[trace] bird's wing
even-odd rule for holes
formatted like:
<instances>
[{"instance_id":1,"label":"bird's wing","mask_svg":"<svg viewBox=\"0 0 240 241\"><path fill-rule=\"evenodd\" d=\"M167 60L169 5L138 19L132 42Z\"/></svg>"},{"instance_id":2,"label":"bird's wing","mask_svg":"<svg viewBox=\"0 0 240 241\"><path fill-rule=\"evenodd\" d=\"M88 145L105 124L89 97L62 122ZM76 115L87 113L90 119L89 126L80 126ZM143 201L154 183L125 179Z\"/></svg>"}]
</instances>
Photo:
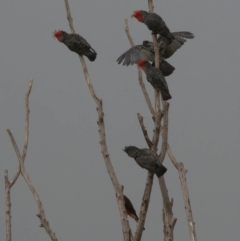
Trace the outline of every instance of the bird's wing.
<instances>
[{"instance_id":1,"label":"bird's wing","mask_svg":"<svg viewBox=\"0 0 240 241\"><path fill-rule=\"evenodd\" d=\"M74 37L76 44L81 44L85 46L86 47L87 47L91 48L90 44L86 41L87 40L78 34L74 34Z\"/></svg>"},{"instance_id":2,"label":"bird's wing","mask_svg":"<svg viewBox=\"0 0 240 241\"><path fill-rule=\"evenodd\" d=\"M154 57L154 54L145 47L141 45L137 45L131 48L120 56L117 60L118 64L124 63L122 64L127 66L135 64L142 60L153 61Z\"/></svg>"},{"instance_id":3,"label":"bird's wing","mask_svg":"<svg viewBox=\"0 0 240 241\"><path fill-rule=\"evenodd\" d=\"M172 32L172 35L175 37L179 37L189 39L193 39L195 37L193 33L185 31L182 31L178 32Z\"/></svg>"}]
</instances>

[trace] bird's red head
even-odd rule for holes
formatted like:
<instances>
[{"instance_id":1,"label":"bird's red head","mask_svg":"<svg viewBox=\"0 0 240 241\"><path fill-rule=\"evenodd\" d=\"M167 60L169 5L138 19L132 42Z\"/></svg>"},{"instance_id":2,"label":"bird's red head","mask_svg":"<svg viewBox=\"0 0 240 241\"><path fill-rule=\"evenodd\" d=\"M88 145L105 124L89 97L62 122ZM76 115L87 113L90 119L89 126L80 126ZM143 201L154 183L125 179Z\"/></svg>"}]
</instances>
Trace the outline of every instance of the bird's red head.
<instances>
[{"instance_id":1,"label":"bird's red head","mask_svg":"<svg viewBox=\"0 0 240 241\"><path fill-rule=\"evenodd\" d=\"M61 42L62 42L63 35L62 37L62 31L60 30L55 30L53 33L53 37L56 38Z\"/></svg>"},{"instance_id":2,"label":"bird's red head","mask_svg":"<svg viewBox=\"0 0 240 241\"><path fill-rule=\"evenodd\" d=\"M145 67L145 63L148 61L144 60L139 61L137 64L139 68L140 66L143 70Z\"/></svg>"},{"instance_id":3,"label":"bird's red head","mask_svg":"<svg viewBox=\"0 0 240 241\"><path fill-rule=\"evenodd\" d=\"M143 16L140 10L135 10L137 11L134 11L132 15L131 16L131 17L135 17L137 19L139 19L137 20L141 22L143 20Z\"/></svg>"}]
</instances>

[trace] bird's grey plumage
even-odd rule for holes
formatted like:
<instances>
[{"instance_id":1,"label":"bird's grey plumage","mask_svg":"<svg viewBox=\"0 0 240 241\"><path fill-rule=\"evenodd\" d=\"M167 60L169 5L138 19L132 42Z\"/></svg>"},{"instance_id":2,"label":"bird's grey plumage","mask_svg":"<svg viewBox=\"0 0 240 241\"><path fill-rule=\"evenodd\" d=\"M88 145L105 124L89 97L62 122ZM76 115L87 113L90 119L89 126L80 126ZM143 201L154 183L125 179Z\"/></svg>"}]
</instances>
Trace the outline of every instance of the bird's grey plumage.
<instances>
[{"instance_id":1,"label":"bird's grey plumage","mask_svg":"<svg viewBox=\"0 0 240 241\"><path fill-rule=\"evenodd\" d=\"M160 35L158 37L158 43L160 59L160 69L164 76L168 76L174 72L175 68L166 61L164 59L171 57L186 41L184 38L190 39L195 37L194 36L191 32L182 31L184 32L174 32L172 33L175 38L170 45L169 43L168 45L168 40ZM142 60L144 60L149 61L154 63L155 59L155 55L153 43L147 40L143 41L142 45L136 45L132 47L127 51L120 56L117 60L118 64L122 64L127 66L135 64Z\"/></svg>"},{"instance_id":2,"label":"bird's grey plumage","mask_svg":"<svg viewBox=\"0 0 240 241\"><path fill-rule=\"evenodd\" d=\"M117 60L118 64L120 64L123 60L123 65L125 65L127 66L135 64L141 60L153 61L154 59L154 51L152 51L149 48L142 45L136 45L132 47L127 51L120 56Z\"/></svg>"},{"instance_id":3,"label":"bird's grey plumage","mask_svg":"<svg viewBox=\"0 0 240 241\"><path fill-rule=\"evenodd\" d=\"M137 45L132 47L127 51L120 56L117 60L118 64L122 63L127 66L135 64L142 60L153 62L155 61L155 57L154 50L151 45L144 45L144 42L149 42L144 40L143 45ZM161 53L160 55L160 69L164 76L168 76L174 72L175 68L161 57Z\"/></svg>"},{"instance_id":4,"label":"bird's grey plumage","mask_svg":"<svg viewBox=\"0 0 240 241\"><path fill-rule=\"evenodd\" d=\"M172 32L172 34L175 38L170 45L169 43L168 45L168 40L164 37L160 35L159 35L157 39L160 53L161 56L166 59L172 56L186 41L186 39L193 39L194 37L194 35L190 32L183 31L181 32ZM143 41L143 46L147 48L151 51L154 51L154 47L152 42L148 41Z\"/></svg>"},{"instance_id":5,"label":"bird's grey plumage","mask_svg":"<svg viewBox=\"0 0 240 241\"><path fill-rule=\"evenodd\" d=\"M159 161L157 156L156 153L155 153L149 149L146 148L140 149L134 146L126 146L124 150L130 157L134 158L138 165L143 168L146 169L151 172L156 174L159 178L160 177L167 171L167 168L162 165Z\"/></svg>"},{"instance_id":6,"label":"bird's grey plumage","mask_svg":"<svg viewBox=\"0 0 240 241\"><path fill-rule=\"evenodd\" d=\"M147 25L148 29L152 31L155 34L160 34L166 38L168 42L168 44L171 44L174 39L174 37L171 33L169 29L164 21L159 15L155 13L151 13L141 10L140 12L142 13L143 17L143 18L142 22Z\"/></svg>"},{"instance_id":7,"label":"bird's grey plumage","mask_svg":"<svg viewBox=\"0 0 240 241\"><path fill-rule=\"evenodd\" d=\"M172 42L171 44L168 44L166 38L160 35L158 37L157 41L162 44L160 44L161 48L161 53L163 57L164 58L168 58L172 56L180 47L182 47L186 41L186 39L193 39L194 37L194 35L190 32L182 31L180 32L172 32L172 34L175 38Z\"/></svg>"},{"instance_id":8,"label":"bird's grey plumage","mask_svg":"<svg viewBox=\"0 0 240 241\"><path fill-rule=\"evenodd\" d=\"M172 32L171 34L176 38L177 37L189 39L193 39L194 37L193 33L186 31L182 31L178 32Z\"/></svg>"},{"instance_id":9,"label":"bird's grey plumage","mask_svg":"<svg viewBox=\"0 0 240 241\"><path fill-rule=\"evenodd\" d=\"M170 94L166 80L161 71L153 66L148 62L145 62L142 66L143 71L145 72L147 81L152 85L154 89L157 89L161 93L163 100L167 101L168 100L172 98Z\"/></svg>"},{"instance_id":10,"label":"bird's grey plumage","mask_svg":"<svg viewBox=\"0 0 240 241\"><path fill-rule=\"evenodd\" d=\"M90 61L94 61L96 58L97 53L91 46L83 37L78 34L69 34L63 31L62 30L62 35L63 37L62 42L72 51L81 55L85 55Z\"/></svg>"}]
</instances>

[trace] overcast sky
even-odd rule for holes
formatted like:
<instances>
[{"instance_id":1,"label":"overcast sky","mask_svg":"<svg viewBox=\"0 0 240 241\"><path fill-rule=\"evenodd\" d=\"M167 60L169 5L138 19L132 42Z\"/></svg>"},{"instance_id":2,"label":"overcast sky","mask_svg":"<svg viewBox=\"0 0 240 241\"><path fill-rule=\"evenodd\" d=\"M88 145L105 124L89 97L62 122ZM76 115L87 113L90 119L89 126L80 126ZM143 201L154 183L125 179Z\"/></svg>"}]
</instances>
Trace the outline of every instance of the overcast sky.
<instances>
[{"instance_id":1,"label":"overcast sky","mask_svg":"<svg viewBox=\"0 0 240 241\"><path fill-rule=\"evenodd\" d=\"M100 150L98 133L96 105L89 93L78 57L51 36L54 29L60 29L70 32L66 17L64 1L2 0L0 6L0 68L1 72L0 87L0 148L1 154L0 171L0 239L5 240L5 230L4 170L8 169L11 178L16 171L19 164L6 131L10 127L21 150L23 145L25 109L24 97L30 79L35 78L30 99L30 137L29 148L26 160L26 168L34 185L42 200L50 225L60 240L76 240L122 241L122 234L114 190L108 176ZM196 36L194 40L190 40L168 60L177 69L170 77L166 78L172 96L169 113L169 143L177 160L183 162L188 171L187 178L198 239L215 241L226 240L238 240L240 217L239 207L240 199L239 157L240 151L240 82L240 50L239 45L240 33L239 0L184 0L158 1L154 0L155 12L162 16L171 31L192 31ZM138 1L134 0L69 0L76 32L84 36L98 53L96 62L86 61L95 90L103 100L108 148L118 179L124 186L125 193L131 200L138 213L147 173L121 150L126 145L135 145L142 148L147 147L141 132L136 114L140 112L143 116L148 132L152 135L153 123L138 82L136 66L119 66L115 60L130 47L124 31L124 19L128 17L130 30L135 44L139 44L144 40L151 40L151 34L145 25L130 17L133 11L139 9L148 10L147 0ZM12 208L12 226L13 240L24 241L28 240L45 241L49 239L44 230L39 227L36 204L25 182L21 176L11 190ZM178 174L167 157L164 165L169 169L165 176L170 197L174 198L173 213L178 219L175 229L175 241L189 241L189 236ZM162 202L158 184L155 179L144 233L142 240L163 240L161 212ZM152 99L154 91L144 78L147 89ZM135 232L135 222L130 220L131 226Z\"/></svg>"}]
</instances>

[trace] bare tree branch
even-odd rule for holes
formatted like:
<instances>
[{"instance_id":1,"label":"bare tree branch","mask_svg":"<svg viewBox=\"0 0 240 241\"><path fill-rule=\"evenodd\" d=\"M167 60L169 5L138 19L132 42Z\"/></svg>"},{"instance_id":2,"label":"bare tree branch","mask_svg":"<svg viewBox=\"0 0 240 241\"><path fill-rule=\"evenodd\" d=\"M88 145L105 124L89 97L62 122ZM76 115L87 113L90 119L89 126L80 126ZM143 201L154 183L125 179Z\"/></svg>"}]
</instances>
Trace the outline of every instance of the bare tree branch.
<instances>
[{"instance_id":1,"label":"bare tree branch","mask_svg":"<svg viewBox=\"0 0 240 241\"><path fill-rule=\"evenodd\" d=\"M45 214L42 203L41 204L40 198L30 181L29 177L25 170L24 162L25 156L26 158L28 144L29 130L29 112L30 114L29 105L29 96L31 92L33 81L32 79L29 84L29 87L28 91L25 96L26 111L25 130L25 138L23 151L23 155L21 156L19 149L17 145L14 137L10 130L8 128L7 130L16 154L19 161L19 168L20 172L28 185L35 199L38 206L39 212L38 216L41 222L41 226L44 227L47 233L51 239L53 241L57 241L56 235L55 234L51 229L49 224L45 217ZM19 175L17 171L14 177L13 182L12 180L11 185L9 182L9 189L13 186L17 179ZM5 173L5 178L6 176L6 171Z\"/></svg>"},{"instance_id":2,"label":"bare tree branch","mask_svg":"<svg viewBox=\"0 0 240 241\"><path fill-rule=\"evenodd\" d=\"M175 158L173 154L169 145L168 146L167 152L170 159L177 170L178 170L180 182L182 190L182 192L184 203L186 215L188 226L190 238L191 241L197 241L197 237L196 233L195 224L193 217L190 200L188 188L186 178L187 169L186 171L182 162L178 163Z\"/></svg>"},{"instance_id":3,"label":"bare tree branch","mask_svg":"<svg viewBox=\"0 0 240 241\"><path fill-rule=\"evenodd\" d=\"M29 87L27 93L25 95L25 107L26 111L25 118L25 137L23 150L22 155L22 159L24 163L26 157L28 145L29 131L29 112L30 114L29 105L29 98L31 91L33 82L33 78L29 83ZM19 176L21 171L19 166L17 171L13 178L13 179L10 183L10 188L14 185Z\"/></svg>"},{"instance_id":4,"label":"bare tree branch","mask_svg":"<svg viewBox=\"0 0 240 241\"><path fill-rule=\"evenodd\" d=\"M159 155L159 159L162 164L163 162L166 154L168 142L168 115L169 103L164 101L163 104L164 102L164 111L163 109L164 113L163 121L163 125L162 129L161 126L160 125L159 129L161 128L162 138L162 146L161 151Z\"/></svg>"},{"instance_id":5,"label":"bare tree branch","mask_svg":"<svg viewBox=\"0 0 240 241\"><path fill-rule=\"evenodd\" d=\"M164 224L163 233L164 231L164 241L166 241L173 240L174 238L174 232L173 234L174 228L177 220L175 217L173 220L173 216L169 216L166 212L166 209L163 208L162 213L162 217ZM171 225L169 226L165 225L165 223L169 223ZM169 221L166 221L167 220Z\"/></svg>"},{"instance_id":6,"label":"bare tree branch","mask_svg":"<svg viewBox=\"0 0 240 241\"><path fill-rule=\"evenodd\" d=\"M195 222L194 222L192 213L191 206L188 189L186 179L186 172L187 172L184 167L183 163L179 163L178 166L179 176L181 184L183 197L184 201L186 214L187 218L188 226L189 230L190 238L191 241L197 241L197 239L195 227Z\"/></svg>"},{"instance_id":7,"label":"bare tree branch","mask_svg":"<svg viewBox=\"0 0 240 241\"><path fill-rule=\"evenodd\" d=\"M174 228L177 220L178 219L174 218L172 208L173 204L173 200L174 199L170 200L164 177L159 177L161 178L158 178L160 189L162 194L163 204L163 214L164 232L164 241L169 241L169 240L173 241L174 239L174 232L173 234Z\"/></svg>"},{"instance_id":8,"label":"bare tree branch","mask_svg":"<svg viewBox=\"0 0 240 241\"><path fill-rule=\"evenodd\" d=\"M163 211L164 235L164 241L174 240L174 228L177 220L178 219L174 218L172 208L173 204L173 200L174 199L170 200L164 177L163 176L160 178L158 178L160 189L162 194L163 204ZM163 127L161 128L162 140L162 144L161 151L159 155L159 160L162 164L163 163L166 153L167 149L168 137L168 115L169 103L164 101L163 102L163 107L164 109L162 113L164 113L163 120Z\"/></svg>"},{"instance_id":9,"label":"bare tree branch","mask_svg":"<svg viewBox=\"0 0 240 241\"><path fill-rule=\"evenodd\" d=\"M159 68L160 61L159 63L160 56L157 42L157 40L156 35L152 33L153 42L155 55L155 67L158 68ZM155 90L155 109L156 111L160 111L160 95L159 91ZM154 9L154 6L152 0L148 0L149 12L152 13L153 13ZM156 127L159 124L155 124ZM155 121L156 123L156 120Z\"/></svg>"},{"instance_id":10,"label":"bare tree branch","mask_svg":"<svg viewBox=\"0 0 240 241\"><path fill-rule=\"evenodd\" d=\"M105 129L104 119L104 115L102 101L100 98L98 98L95 92L89 76L88 70L84 59L81 55L79 55L80 61L81 62L86 81L90 92L97 105L98 119L97 123L99 128L99 133L101 150L105 163L108 172L116 193L119 211L121 219L122 228L124 240L127 241L131 240L131 231L127 218L124 201L123 196L123 192L122 187L118 181L117 177L116 177L108 151L107 147ZM66 9L67 17L69 24L72 33L75 33L74 27L69 5L68 0L64 0Z\"/></svg>"},{"instance_id":11,"label":"bare tree branch","mask_svg":"<svg viewBox=\"0 0 240 241\"><path fill-rule=\"evenodd\" d=\"M46 219L44 209L39 196L36 191L32 184L28 175L25 170L25 168L24 163L14 137L9 129L7 129L7 131L11 140L13 146L16 154L18 158L21 170L21 173L28 186L34 197L38 207L39 211L38 215L36 216L40 219L41 225L42 228L43 226L45 230L51 239L53 241L58 241L58 240L55 234L51 229L49 223Z\"/></svg>"},{"instance_id":12,"label":"bare tree branch","mask_svg":"<svg viewBox=\"0 0 240 241\"><path fill-rule=\"evenodd\" d=\"M173 154L169 145L168 143L167 148L167 152L169 157L176 169L178 169L178 163L175 158Z\"/></svg>"},{"instance_id":13,"label":"bare tree branch","mask_svg":"<svg viewBox=\"0 0 240 241\"><path fill-rule=\"evenodd\" d=\"M166 117L164 118L165 128L164 133L165 141L162 145L161 155L162 163L167 149L166 147L168 132L168 107L169 107L168 103L163 102L164 109L163 113L160 109L160 99L159 92L155 90L155 109L153 117L155 126L154 130L153 139L151 142L148 136L147 131L144 125L142 116L139 113L138 116L139 122L142 129L143 134L148 145L152 150L156 152L159 140L160 131L161 125L161 121L164 113L166 113ZM134 241L138 241L141 240L142 232L141 228L145 226L144 225L147 210L148 206L144 206L149 203L150 199L151 190L153 181L153 176L149 171L146 185L142 203L141 209L139 217L139 223L134 237ZM159 181L161 183L160 188L162 185L161 192L162 190L163 199L165 199L165 206L167 207L168 201L169 199L167 190L163 176ZM128 24L127 20L125 18L125 30L129 40L131 46L134 46L132 38L129 31ZM154 47L157 47L157 52L155 48L155 57L157 56L158 60L154 62L159 66L159 53L157 45L157 41L154 42ZM145 97L144 87L143 93ZM147 197L144 195L148 193ZM146 102L147 100L146 96L145 98ZM156 40L156 35L154 39ZM141 82L139 81L139 82L141 86ZM165 220L166 222L166 217Z\"/></svg>"},{"instance_id":14,"label":"bare tree branch","mask_svg":"<svg viewBox=\"0 0 240 241\"><path fill-rule=\"evenodd\" d=\"M6 218L6 241L11 241L11 207L10 190L10 183L8 177L8 170L5 170L4 176L5 180L5 188L6 204L5 212Z\"/></svg>"},{"instance_id":15,"label":"bare tree branch","mask_svg":"<svg viewBox=\"0 0 240 241\"><path fill-rule=\"evenodd\" d=\"M23 150L22 155L22 159L25 160L27 152L28 145L29 131L29 116L30 112L29 105L29 98L32 88L33 80L34 79L30 80L29 87L27 93L25 95L25 100L26 112L25 117L26 115L25 119L26 117L25 124L25 137Z\"/></svg>"},{"instance_id":16,"label":"bare tree branch","mask_svg":"<svg viewBox=\"0 0 240 241\"><path fill-rule=\"evenodd\" d=\"M150 12L151 14L154 10L154 6L152 0L148 0L149 13Z\"/></svg>"},{"instance_id":17,"label":"bare tree branch","mask_svg":"<svg viewBox=\"0 0 240 241\"><path fill-rule=\"evenodd\" d=\"M67 0L64 0L66 12L67 12L67 17L71 31L73 32L71 33L75 33L74 27L73 24L73 20L71 15L70 8L69 4Z\"/></svg>"},{"instance_id":18,"label":"bare tree branch","mask_svg":"<svg viewBox=\"0 0 240 241\"><path fill-rule=\"evenodd\" d=\"M19 165L18 169L13 178L12 181L9 181L8 176L8 170L5 170L4 177L5 175L5 186L6 204L6 239L7 241L11 241L11 209L10 194L10 190L13 185L14 185L20 174L21 170ZM25 96L26 113L25 118L25 137L23 151L22 158L23 162L25 160L28 146L29 128L29 103L28 99L31 92L33 80L30 80L29 87L27 92Z\"/></svg>"},{"instance_id":19,"label":"bare tree branch","mask_svg":"<svg viewBox=\"0 0 240 241\"><path fill-rule=\"evenodd\" d=\"M145 188L142 200L141 208L140 210L139 219L136 231L134 237L133 241L140 241L142 236L142 231L143 233L146 218L148 207L150 200L151 193L152 189L153 179L153 174L149 172L148 173L147 179L146 181Z\"/></svg>"},{"instance_id":20,"label":"bare tree branch","mask_svg":"<svg viewBox=\"0 0 240 241\"><path fill-rule=\"evenodd\" d=\"M149 172L148 173L145 188L143 196L142 201L139 217L139 221L137 227L134 237L134 241L140 241L142 236L148 208L148 203L149 205L153 181L153 174ZM142 91L150 111L152 114L153 118L158 125L160 126L162 116L160 111L155 112L153 108L144 84L142 78L142 73L140 68L138 66L138 77L139 83L142 89ZM151 142L148 136L147 131L144 125L142 116L139 113L138 116L139 122L141 127L146 141L149 147L153 148L153 145L157 146L158 142L157 136L154 140L155 144ZM133 40L130 34L128 23L127 19L125 19L125 31L129 40L131 46L134 46ZM159 131L155 129L156 133ZM157 118L157 123L156 121Z\"/></svg>"},{"instance_id":21,"label":"bare tree branch","mask_svg":"<svg viewBox=\"0 0 240 241\"><path fill-rule=\"evenodd\" d=\"M155 152L157 152L157 147L159 142L159 138L161 125L161 120L163 116L163 112L162 112L158 109L156 109L155 115L154 126L155 124L154 130L152 141L153 145L151 149ZM155 103L158 102L156 98L155 99ZM156 91L155 94L157 93Z\"/></svg>"},{"instance_id":22,"label":"bare tree branch","mask_svg":"<svg viewBox=\"0 0 240 241\"><path fill-rule=\"evenodd\" d=\"M151 102L149 98L149 96L146 90L145 86L143 82L142 76L142 72L139 66L138 68L137 66L138 70L138 77L139 83L141 87L143 94L145 98L146 102L153 117L155 117L155 112ZM128 38L131 46L132 46L133 48L134 44L133 40L130 34L128 23L128 21L129 20L125 19L125 31Z\"/></svg>"},{"instance_id":23,"label":"bare tree branch","mask_svg":"<svg viewBox=\"0 0 240 241\"><path fill-rule=\"evenodd\" d=\"M147 130L144 124L143 119L143 117L139 114L141 113L137 113L138 118L143 134L146 141L150 149L151 149L153 144L151 140L149 139Z\"/></svg>"},{"instance_id":24,"label":"bare tree branch","mask_svg":"<svg viewBox=\"0 0 240 241\"><path fill-rule=\"evenodd\" d=\"M163 212L164 234L164 241L174 241L174 236L173 231L177 220L173 215L172 207L173 205L173 199L171 202L170 200L164 177L158 178L163 200ZM164 116L163 121L164 122L163 127L161 131L162 133L162 144L161 151L159 155L159 161L162 163L165 157L167 149L168 131L168 112L169 104L162 99ZM153 150L157 152L157 147L159 139L161 124L161 119L155 118L155 127L153 139ZM160 57L157 40L156 35L152 34L155 56L155 68L159 68L159 64ZM158 111L160 114L160 96L159 91L155 91L155 101L156 117ZM154 8L152 0L148 0L149 12L153 13Z\"/></svg>"}]
</instances>

